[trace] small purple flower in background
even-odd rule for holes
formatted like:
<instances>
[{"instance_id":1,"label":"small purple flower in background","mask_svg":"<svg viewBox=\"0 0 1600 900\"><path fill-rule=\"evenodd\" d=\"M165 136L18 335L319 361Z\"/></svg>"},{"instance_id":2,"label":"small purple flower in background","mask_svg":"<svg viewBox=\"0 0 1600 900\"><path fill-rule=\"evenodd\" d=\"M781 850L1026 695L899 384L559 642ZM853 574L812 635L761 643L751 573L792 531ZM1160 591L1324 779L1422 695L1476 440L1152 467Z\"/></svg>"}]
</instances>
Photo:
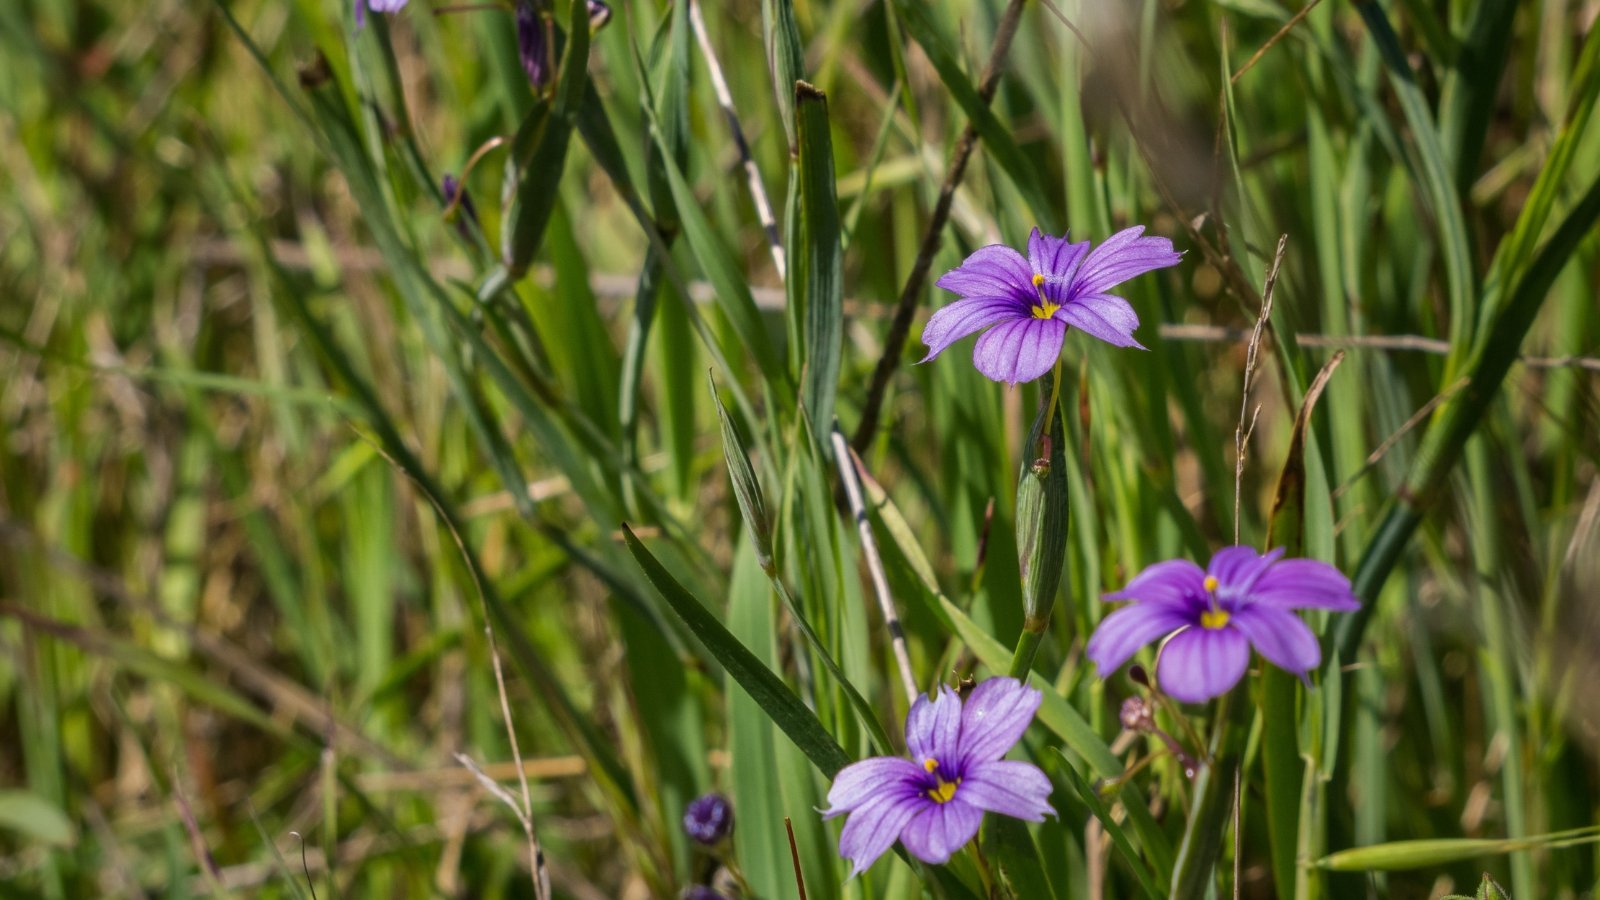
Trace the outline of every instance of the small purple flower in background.
<instances>
[{"instance_id":1,"label":"small purple flower in background","mask_svg":"<svg viewBox=\"0 0 1600 900\"><path fill-rule=\"evenodd\" d=\"M587 10L590 28L596 31L608 24L611 18L612 12L609 6L601 0L587 0Z\"/></svg>"},{"instance_id":2,"label":"small purple flower in background","mask_svg":"<svg viewBox=\"0 0 1600 900\"><path fill-rule=\"evenodd\" d=\"M532 4L523 0L517 3L515 11L515 24L519 58L523 68L531 84L537 89L545 87L552 73L552 66L549 57L547 28L543 19Z\"/></svg>"},{"instance_id":3,"label":"small purple flower in background","mask_svg":"<svg viewBox=\"0 0 1600 900\"><path fill-rule=\"evenodd\" d=\"M465 239L470 240L472 235L471 226L478 221L474 204L469 193L465 192L464 186L453 174L445 173L441 180L441 190L446 206L446 213L450 212L452 207L459 207L456 225L458 233Z\"/></svg>"},{"instance_id":4,"label":"small purple flower in background","mask_svg":"<svg viewBox=\"0 0 1600 900\"><path fill-rule=\"evenodd\" d=\"M1121 591L1104 596L1106 601L1133 600L1132 604L1107 615L1089 641L1086 652L1104 678L1125 663L1141 646L1171 634L1158 658L1157 681L1163 692L1183 702L1203 702L1229 691L1245 673L1252 645L1266 660L1302 678L1320 663L1320 645L1311 630L1293 611L1299 609L1324 609L1349 613L1360 606L1346 577L1331 565L1310 559L1282 559L1283 549L1260 555L1249 547L1233 546L1217 551L1206 570L1187 560L1170 560L1147 567Z\"/></svg>"},{"instance_id":5,"label":"small purple flower in background","mask_svg":"<svg viewBox=\"0 0 1600 900\"><path fill-rule=\"evenodd\" d=\"M709 887L701 885L692 885L683 889L680 895L681 900L729 900L724 895Z\"/></svg>"},{"instance_id":6,"label":"small purple flower in background","mask_svg":"<svg viewBox=\"0 0 1600 900\"><path fill-rule=\"evenodd\" d=\"M392 14L398 12L406 6L408 0L355 0L355 22L357 29L364 27L368 9L374 12Z\"/></svg>"},{"instance_id":7,"label":"small purple flower in background","mask_svg":"<svg viewBox=\"0 0 1600 900\"><path fill-rule=\"evenodd\" d=\"M732 833L734 826L734 812L731 804L722 794L710 793L693 800L686 808L682 820L683 829L691 839L702 845L713 846L724 840Z\"/></svg>"},{"instance_id":8,"label":"small purple flower in background","mask_svg":"<svg viewBox=\"0 0 1600 900\"><path fill-rule=\"evenodd\" d=\"M950 687L941 686L936 699L918 695L906 719L905 736L910 757L873 757L841 769L829 792L825 819L850 813L841 835L838 852L852 863L852 877L863 872L898 839L912 855L930 864L943 864L975 835L986 810L1035 822L1054 812L1048 801L1052 786L1043 772L1031 763L1001 759L1023 736L1042 700L1042 693L1009 677L994 677L977 686L964 704Z\"/></svg>"},{"instance_id":9,"label":"small purple flower in background","mask_svg":"<svg viewBox=\"0 0 1600 900\"><path fill-rule=\"evenodd\" d=\"M983 247L938 280L937 285L962 297L934 313L921 336L929 351L922 363L934 359L954 342L983 329L992 328L975 343L974 364L988 379L1012 384L1034 380L1049 371L1059 357L1068 327L1075 327L1114 346L1144 348L1131 336L1140 320L1127 300L1105 291L1142 273L1177 264L1180 256L1165 237L1142 237L1143 225L1117 232L1091 251L1089 242L1069 243L1065 235L1057 239L1034 229L1029 239L1027 259L1011 248L1000 244Z\"/></svg>"}]
</instances>

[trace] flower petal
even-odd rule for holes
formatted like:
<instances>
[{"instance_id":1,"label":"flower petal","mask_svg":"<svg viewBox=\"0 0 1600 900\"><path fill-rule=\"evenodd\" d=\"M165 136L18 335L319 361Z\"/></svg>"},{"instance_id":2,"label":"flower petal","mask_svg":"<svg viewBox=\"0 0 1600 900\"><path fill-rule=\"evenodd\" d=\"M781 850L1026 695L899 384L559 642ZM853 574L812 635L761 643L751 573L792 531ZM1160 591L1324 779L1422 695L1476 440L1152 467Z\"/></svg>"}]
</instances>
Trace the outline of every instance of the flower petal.
<instances>
[{"instance_id":1,"label":"flower petal","mask_svg":"<svg viewBox=\"0 0 1600 900\"><path fill-rule=\"evenodd\" d=\"M1217 592L1219 597L1232 600L1248 597L1255 583L1285 552L1281 547L1259 555L1253 548L1246 546L1232 546L1216 551L1207 567L1207 574L1216 578L1218 582Z\"/></svg>"},{"instance_id":2,"label":"flower petal","mask_svg":"<svg viewBox=\"0 0 1600 900\"><path fill-rule=\"evenodd\" d=\"M943 804L931 803L904 827L900 837L907 851L924 862L932 864L946 863L952 855L974 837L982 820L982 811L956 799Z\"/></svg>"},{"instance_id":3,"label":"flower petal","mask_svg":"<svg viewBox=\"0 0 1600 900\"><path fill-rule=\"evenodd\" d=\"M1248 598L1251 602L1283 609L1317 608L1345 612L1355 611L1360 605L1352 591L1349 579L1332 565L1312 559L1291 559L1277 562L1255 581Z\"/></svg>"},{"instance_id":4,"label":"flower petal","mask_svg":"<svg viewBox=\"0 0 1600 900\"><path fill-rule=\"evenodd\" d=\"M1181 702L1199 703L1220 695L1231 689L1245 673L1249 658L1249 642L1242 632L1229 627L1218 629L1190 627L1175 635L1162 649L1157 663L1157 679L1162 691Z\"/></svg>"},{"instance_id":5,"label":"flower petal","mask_svg":"<svg viewBox=\"0 0 1600 900\"><path fill-rule=\"evenodd\" d=\"M1029 262L1034 273L1067 282L1090 245L1089 241L1070 243L1066 234L1059 238L1044 234L1035 226L1030 236L1028 247Z\"/></svg>"},{"instance_id":6,"label":"flower petal","mask_svg":"<svg viewBox=\"0 0 1600 900\"><path fill-rule=\"evenodd\" d=\"M982 335L977 341L974 352L974 364L982 374L995 381L1011 384L1031 381L1047 373L1059 358L1065 333L1065 323L1055 319L1039 319L1030 317L1001 324Z\"/></svg>"},{"instance_id":7,"label":"flower petal","mask_svg":"<svg viewBox=\"0 0 1600 900\"><path fill-rule=\"evenodd\" d=\"M908 796L890 794L873 798L850 814L842 831L839 844L840 856L852 862L851 878L865 871L899 838L907 823L925 808L939 805L919 794Z\"/></svg>"},{"instance_id":8,"label":"flower petal","mask_svg":"<svg viewBox=\"0 0 1600 900\"><path fill-rule=\"evenodd\" d=\"M930 350L921 362L926 362L935 358L953 343L979 330L1006 320L1030 316L1028 307L1010 297L972 297L949 304L935 312L924 327L922 341Z\"/></svg>"},{"instance_id":9,"label":"flower petal","mask_svg":"<svg viewBox=\"0 0 1600 900\"><path fill-rule=\"evenodd\" d=\"M1144 230L1143 226L1135 226L1112 235L1093 250L1083 262L1074 279L1075 293L1079 296L1100 294L1114 286L1145 272L1177 264L1182 256L1173 250L1171 241L1163 237L1141 237Z\"/></svg>"},{"instance_id":10,"label":"flower petal","mask_svg":"<svg viewBox=\"0 0 1600 900\"><path fill-rule=\"evenodd\" d=\"M954 765L959 750L961 722L961 702L957 694L947 686L941 685L936 698L930 701L926 695L918 695L907 716L905 727L905 737L913 766L922 766L930 758L944 765Z\"/></svg>"},{"instance_id":11,"label":"flower petal","mask_svg":"<svg viewBox=\"0 0 1600 900\"><path fill-rule=\"evenodd\" d=\"M1031 304L1036 294L1031 280L1033 272L1027 260L1014 249L998 243L981 248L973 253L958 267L946 273L936 282L937 286L964 296L1011 297L1024 304Z\"/></svg>"},{"instance_id":12,"label":"flower petal","mask_svg":"<svg viewBox=\"0 0 1600 900\"><path fill-rule=\"evenodd\" d=\"M1138 574L1123 590L1104 595L1105 601L1134 600L1149 603L1162 603L1199 610L1205 604L1204 587L1205 572L1196 564L1186 559L1173 559L1151 565Z\"/></svg>"},{"instance_id":13,"label":"flower petal","mask_svg":"<svg viewBox=\"0 0 1600 900\"><path fill-rule=\"evenodd\" d=\"M1114 346L1147 349L1131 336L1139 324L1139 318L1129 303L1123 298L1108 294L1094 294L1081 296L1066 303L1056 312L1056 316L1082 331Z\"/></svg>"},{"instance_id":14,"label":"flower petal","mask_svg":"<svg viewBox=\"0 0 1600 900\"><path fill-rule=\"evenodd\" d=\"M1143 645L1194 623L1194 615L1178 607L1163 603L1136 603L1111 613L1101 622L1087 644L1086 654L1096 665L1101 677L1105 678L1117 670Z\"/></svg>"},{"instance_id":15,"label":"flower petal","mask_svg":"<svg viewBox=\"0 0 1600 900\"><path fill-rule=\"evenodd\" d=\"M892 792L919 793L924 772L922 768L910 760L898 757L873 757L849 765L838 772L827 796L830 809L824 811L824 816L830 818L858 808L871 799Z\"/></svg>"},{"instance_id":16,"label":"flower petal","mask_svg":"<svg viewBox=\"0 0 1600 900\"><path fill-rule=\"evenodd\" d=\"M1031 821L1042 821L1045 816L1055 814L1049 802L1052 786L1047 776L1036 766L1031 763L1015 760L986 762L967 772L957 790L957 799L981 809Z\"/></svg>"},{"instance_id":17,"label":"flower petal","mask_svg":"<svg viewBox=\"0 0 1600 900\"><path fill-rule=\"evenodd\" d=\"M962 712L962 727L960 739L960 756L963 778L966 767L974 763L998 760L1009 752L1029 726L1042 701L1042 692L1010 677L991 677L976 687L966 700Z\"/></svg>"},{"instance_id":18,"label":"flower petal","mask_svg":"<svg viewBox=\"0 0 1600 900\"><path fill-rule=\"evenodd\" d=\"M1242 632L1261 655L1276 666L1294 674L1300 675L1318 666L1321 660L1319 643L1309 627L1293 612L1264 605L1245 604L1236 609L1230 616L1229 624Z\"/></svg>"}]
</instances>

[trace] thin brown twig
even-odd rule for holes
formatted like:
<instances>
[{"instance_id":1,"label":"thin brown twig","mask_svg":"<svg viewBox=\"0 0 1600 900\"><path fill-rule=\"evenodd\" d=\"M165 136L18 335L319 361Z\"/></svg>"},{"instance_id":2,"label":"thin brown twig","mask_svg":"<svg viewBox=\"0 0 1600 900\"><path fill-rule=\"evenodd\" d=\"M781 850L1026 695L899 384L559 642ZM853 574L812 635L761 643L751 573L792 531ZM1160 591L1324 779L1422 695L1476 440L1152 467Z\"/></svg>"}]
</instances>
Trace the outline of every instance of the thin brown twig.
<instances>
[{"instance_id":1,"label":"thin brown twig","mask_svg":"<svg viewBox=\"0 0 1600 900\"><path fill-rule=\"evenodd\" d=\"M1239 542L1240 519L1242 500L1242 481L1246 458L1246 448L1253 431L1260 406L1256 406L1254 415L1250 413L1250 392L1263 332L1272 310L1274 290L1287 242L1287 234L1282 234L1278 241L1272 264L1264 282L1260 311L1247 347L1241 398L1240 420L1235 433L1235 473L1234 544Z\"/></svg>"},{"instance_id":2,"label":"thin brown twig","mask_svg":"<svg viewBox=\"0 0 1600 900\"><path fill-rule=\"evenodd\" d=\"M1255 52L1246 63L1233 73L1230 78L1230 84L1236 84L1241 77L1248 71L1277 43L1302 21L1309 12L1316 7L1321 0L1310 0L1298 11L1270 38L1259 48Z\"/></svg>"},{"instance_id":3,"label":"thin brown twig","mask_svg":"<svg viewBox=\"0 0 1600 900\"><path fill-rule=\"evenodd\" d=\"M1350 476L1331 493L1331 499L1337 499L1374 468L1399 440L1423 421L1441 404L1470 383L1470 379L1464 376L1432 398L1420 408L1392 434L1385 439L1368 457L1360 469Z\"/></svg>"},{"instance_id":4,"label":"thin brown twig","mask_svg":"<svg viewBox=\"0 0 1600 900\"><path fill-rule=\"evenodd\" d=\"M925 289L929 269L940 246L956 192L978 141L976 123L969 120L955 145L943 184L923 236L915 261L902 290L884 344L882 353L875 368L852 444L858 450L864 449L875 435L889 381L899 364L915 313ZM1009 0L997 26L989 57L981 74L978 92L981 103L987 108L997 90L1000 75L1020 21L1024 0Z\"/></svg>"},{"instance_id":5,"label":"thin brown twig","mask_svg":"<svg viewBox=\"0 0 1600 900\"><path fill-rule=\"evenodd\" d=\"M799 852L790 817L785 816L784 820L792 861L798 894L798 900L807 900L807 896Z\"/></svg>"},{"instance_id":6,"label":"thin brown twig","mask_svg":"<svg viewBox=\"0 0 1600 900\"><path fill-rule=\"evenodd\" d=\"M711 80L714 91L735 142L758 218L765 233L777 276L781 280L786 279L786 255L770 201L759 170L754 161L721 67L712 47L697 0L690 0L688 14Z\"/></svg>"}]
</instances>

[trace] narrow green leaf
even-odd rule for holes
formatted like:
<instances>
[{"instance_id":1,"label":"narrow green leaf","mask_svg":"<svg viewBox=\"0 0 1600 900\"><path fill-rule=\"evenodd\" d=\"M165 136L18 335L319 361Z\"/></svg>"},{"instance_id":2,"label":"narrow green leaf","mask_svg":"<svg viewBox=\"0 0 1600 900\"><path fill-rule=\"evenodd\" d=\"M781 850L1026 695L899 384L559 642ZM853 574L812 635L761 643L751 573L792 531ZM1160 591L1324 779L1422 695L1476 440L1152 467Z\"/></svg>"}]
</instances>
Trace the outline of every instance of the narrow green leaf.
<instances>
[{"instance_id":1,"label":"narrow green leaf","mask_svg":"<svg viewBox=\"0 0 1600 900\"><path fill-rule=\"evenodd\" d=\"M1059 767L1075 791L1112 839L1113 844L1133 872L1144 895L1151 900L1157 900L1165 894L1165 886L1157 881L1158 874L1151 872L1148 865L1136 849L1125 830L1117 820L1093 786L1080 774L1065 755L1061 753L1061 763Z\"/></svg>"},{"instance_id":2,"label":"narrow green leaf","mask_svg":"<svg viewBox=\"0 0 1600 900\"><path fill-rule=\"evenodd\" d=\"M797 146L794 85L805 77L804 49L800 37L792 0L762 0L761 8L768 67L779 111L779 119L783 124L788 145L792 156Z\"/></svg>"},{"instance_id":3,"label":"narrow green leaf","mask_svg":"<svg viewBox=\"0 0 1600 900\"><path fill-rule=\"evenodd\" d=\"M0 794L0 831L11 831L26 840L53 845L68 845L74 840L74 831L71 821L62 810L38 794L25 790L2 790Z\"/></svg>"},{"instance_id":4,"label":"narrow green leaf","mask_svg":"<svg viewBox=\"0 0 1600 900\"><path fill-rule=\"evenodd\" d=\"M908 33L924 51L945 86L963 110L991 156L1017 189L1041 229L1053 234L1062 233L1058 217L1039 181L1037 168L1029 162L1010 133L1000 122L963 71L956 51L929 15L934 7L916 0L893 0L895 12Z\"/></svg>"},{"instance_id":5,"label":"narrow green leaf","mask_svg":"<svg viewBox=\"0 0 1600 900\"><path fill-rule=\"evenodd\" d=\"M622 529L628 547L647 577L665 600L741 687L755 699L765 713L813 763L829 779L851 761L849 756L780 678L735 637L695 598L686 591L647 549L624 522Z\"/></svg>"},{"instance_id":6,"label":"narrow green leaf","mask_svg":"<svg viewBox=\"0 0 1600 900\"><path fill-rule=\"evenodd\" d=\"M825 429L832 422L841 361L843 321L842 250L826 96L802 80L794 85L799 155L795 164L800 188L800 234L789 236L800 274L804 281L804 333L805 365L801 386L803 402L817 428ZM823 440L824 456L828 456L829 443Z\"/></svg>"},{"instance_id":7,"label":"narrow green leaf","mask_svg":"<svg viewBox=\"0 0 1600 900\"><path fill-rule=\"evenodd\" d=\"M1324 857L1315 863L1318 867L1334 871L1396 871L1444 866L1467 861L1484 856L1526 851L1542 847L1566 847L1600 843L1600 826L1589 827L1519 839L1485 839L1447 838L1397 841L1340 851Z\"/></svg>"}]
</instances>

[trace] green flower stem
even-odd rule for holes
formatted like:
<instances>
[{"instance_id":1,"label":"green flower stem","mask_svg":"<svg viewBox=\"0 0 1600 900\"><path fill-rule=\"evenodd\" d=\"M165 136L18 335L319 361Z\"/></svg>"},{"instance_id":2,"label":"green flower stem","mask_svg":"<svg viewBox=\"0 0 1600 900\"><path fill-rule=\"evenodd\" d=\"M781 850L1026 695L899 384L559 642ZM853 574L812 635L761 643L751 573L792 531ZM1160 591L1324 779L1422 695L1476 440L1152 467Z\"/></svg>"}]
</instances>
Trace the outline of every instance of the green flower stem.
<instances>
[{"instance_id":1,"label":"green flower stem","mask_svg":"<svg viewBox=\"0 0 1600 900\"><path fill-rule=\"evenodd\" d=\"M1219 700L1208 756L1195 779L1189 817L1174 868L1169 900L1199 900L1205 896L1213 880L1214 869L1230 826L1228 821L1233 805L1233 783L1249 724L1248 717L1234 713L1248 708L1248 685L1246 681Z\"/></svg>"}]
</instances>

